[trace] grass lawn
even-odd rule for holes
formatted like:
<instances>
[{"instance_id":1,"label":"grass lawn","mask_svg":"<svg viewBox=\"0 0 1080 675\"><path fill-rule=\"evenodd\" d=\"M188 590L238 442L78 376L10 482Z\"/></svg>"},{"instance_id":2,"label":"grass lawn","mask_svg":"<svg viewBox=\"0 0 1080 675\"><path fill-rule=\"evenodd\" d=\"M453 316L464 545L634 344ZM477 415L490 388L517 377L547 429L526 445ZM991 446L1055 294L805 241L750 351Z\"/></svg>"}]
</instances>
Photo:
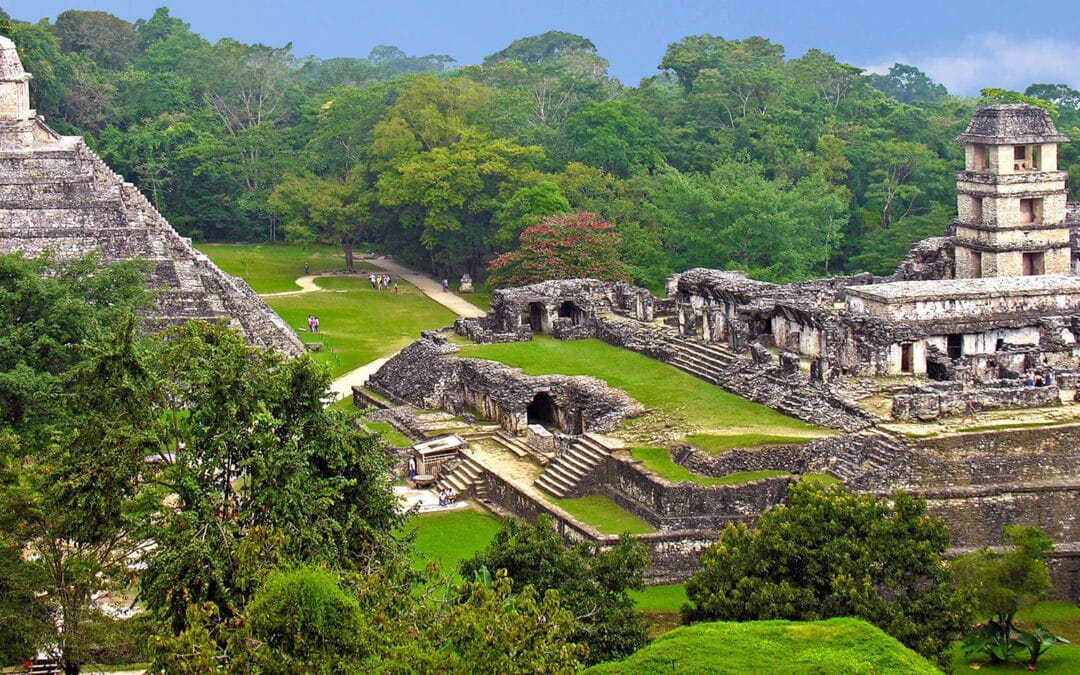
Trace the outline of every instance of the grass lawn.
<instances>
[{"instance_id":1,"label":"grass lawn","mask_svg":"<svg viewBox=\"0 0 1080 675\"><path fill-rule=\"evenodd\" d=\"M561 341L544 335L528 342L481 345L462 350L461 355L495 360L521 368L529 375L555 374L595 376L624 391L650 409L661 409L684 420L698 430L715 432L732 431L743 434L799 436L805 439L825 435L829 432L731 394L669 366L639 354L611 346L598 340Z\"/></svg>"},{"instance_id":2,"label":"grass lawn","mask_svg":"<svg viewBox=\"0 0 1080 675\"><path fill-rule=\"evenodd\" d=\"M456 569L460 561L472 556L488 545L501 526L500 520L494 515L474 509L419 514L410 520L404 528L405 533L415 532L416 555L413 560L413 569L423 569L429 560L438 563L443 572L453 572L456 578Z\"/></svg>"},{"instance_id":3,"label":"grass lawn","mask_svg":"<svg viewBox=\"0 0 1080 675\"><path fill-rule=\"evenodd\" d=\"M663 635L623 661L604 664L587 669L585 673L632 673L636 674L683 673L826 673L830 674L879 673L931 674L940 672L924 659L872 625L855 619L840 618L816 622L762 621L738 623L705 623L678 628Z\"/></svg>"},{"instance_id":4,"label":"grass lawn","mask_svg":"<svg viewBox=\"0 0 1080 675\"><path fill-rule=\"evenodd\" d=\"M551 501L557 504L580 521L597 529L600 533L619 535L628 532L632 534L643 534L656 531L649 524L628 512L606 497L598 495L590 495L585 497L560 499L551 497Z\"/></svg>"},{"instance_id":5,"label":"grass lawn","mask_svg":"<svg viewBox=\"0 0 1080 675\"><path fill-rule=\"evenodd\" d=\"M745 434L722 435L708 434L694 434L687 437L687 443L710 454L716 455L737 448L756 448L764 445L787 444L802 444L812 439L802 436L782 436L758 433Z\"/></svg>"},{"instance_id":6,"label":"grass lawn","mask_svg":"<svg viewBox=\"0 0 1080 675\"><path fill-rule=\"evenodd\" d=\"M267 293L299 290L294 280L303 275L304 262L308 262L311 274L345 271L344 251L339 246L315 246L305 247L288 245L217 244L201 243L195 247L207 255L220 268L231 275L243 278L257 293Z\"/></svg>"},{"instance_id":7,"label":"grass lawn","mask_svg":"<svg viewBox=\"0 0 1080 675\"><path fill-rule=\"evenodd\" d=\"M770 470L744 472L740 472L721 477L715 477L698 474L675 462L666 448L646 447L635 447L630 450L632 458L642 462L643 467L671 482L677 483L686 481L702 485L718 485L739 484L760 479L788 475L787 472Z\"/></svg>"},{"instance_id":8,"label":"grass lawn","mask_svg":"<svg viewBox=\"0 0 1080 675\"><path fill-rule=\"evenodd\" d=\"M630 591L629 595L635 601L638 610L649 612L678 612L679 608L687 601L686 584L664 584L666 585L648 586L642 591Z\"/></svg>"},{"instance_id":9,"label":"grass lawn","mask_svg":"<svg viewBox=\"0 0 1080 675\"><path fill-rule=\"evenodd\" d=\"M400 293L372 290L365 276L320 278L315 282L328 292L321 292L264 298L273 310L295 329L305 342L324 342L324 351L314 355L317 360L327 364L336 376L381 357L389 356L417 339L422 329L437 328L451 324L456 316L451 311L434 302L410 284L399 281ZM320 319L320 331L317 335L307 332L307 317L311 313Z\"/></svg>"},{"instance_id":10,"label":"grass lawn","mask_svg":"<svg viewBox=\"0 0 1080 675\"><path fill-rule=\"evenodd\" d=\"M412 445L413 441L386 422L366 419L362 417L361 422L365 428L372 432L378 433L388 444L398 447L408 447ZM351 399L347 399L351 408L352 405Z\"/></svg>"}]
</instances>

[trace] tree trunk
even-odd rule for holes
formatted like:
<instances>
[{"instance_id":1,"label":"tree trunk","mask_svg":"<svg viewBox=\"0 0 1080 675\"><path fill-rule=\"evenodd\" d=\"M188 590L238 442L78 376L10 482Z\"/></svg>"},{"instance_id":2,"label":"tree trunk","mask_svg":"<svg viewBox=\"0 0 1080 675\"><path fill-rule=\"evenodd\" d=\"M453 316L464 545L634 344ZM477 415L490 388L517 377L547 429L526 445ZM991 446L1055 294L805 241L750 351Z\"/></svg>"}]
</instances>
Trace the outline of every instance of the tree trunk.
<instances>
[{"instance_id":1,"label":"tree trunk","mask_svg":"<svg viewBox=\"0 0 1080 675\"><path fill-rule=\"evenodd\" d=\"M350 242L344 242L343 246L345 254L346 264L346 270L351 273L353 270L353 244Z\"/></svg>"}]
</instances>

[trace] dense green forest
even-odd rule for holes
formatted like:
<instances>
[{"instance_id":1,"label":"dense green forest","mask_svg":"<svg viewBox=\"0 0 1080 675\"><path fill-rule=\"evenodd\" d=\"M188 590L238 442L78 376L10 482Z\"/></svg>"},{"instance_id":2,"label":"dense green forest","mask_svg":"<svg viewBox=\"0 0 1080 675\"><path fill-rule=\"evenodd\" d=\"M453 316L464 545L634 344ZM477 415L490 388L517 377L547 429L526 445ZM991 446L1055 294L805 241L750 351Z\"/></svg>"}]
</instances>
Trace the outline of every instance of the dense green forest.
<instances>
[{"instance_id":1,"label":"dense green forest","mask_svg":"<svg viewBox=\"0 0 1080 675\"><path fill-rule=\"evenodd\" d=\"M477 65L455 67L450 55L411 56L392 46L378 46L365 58L297 58L289 48L244 44L227 38L211 45L163 8L133 24L102 12L72 10L33 24L5 18L0 30L14 40L29 73L36 110L60 133L81 134L118 171L134 181L183 235L218 241L332 241L345 247L374 246L437 274L483 276L494 257L517 249L521 232L545 215L586 211L611 224L628 274L655 289L670 272L694 266L743 269L760 279L783 281L863 269L888 274L914 240L940 234L955 212L954 174L962 163L962 148L952 139L963 130L977 101L954 97L914 67L898 64L885 75L868 75L817 49L790 60L782 47L760 36L735 41L709 35L689 36L669 46L656 74L631 88L606 75L607 63L586 37L557 32L519 39ZM1080 94L1064 85L1033 84L1024 93L989 91L996 100L1040 99L1051 105L1061 131L1080 140ZM1080 176L1080 147L1064 145L1060 165Z\"/></svg>"}]
</instances>

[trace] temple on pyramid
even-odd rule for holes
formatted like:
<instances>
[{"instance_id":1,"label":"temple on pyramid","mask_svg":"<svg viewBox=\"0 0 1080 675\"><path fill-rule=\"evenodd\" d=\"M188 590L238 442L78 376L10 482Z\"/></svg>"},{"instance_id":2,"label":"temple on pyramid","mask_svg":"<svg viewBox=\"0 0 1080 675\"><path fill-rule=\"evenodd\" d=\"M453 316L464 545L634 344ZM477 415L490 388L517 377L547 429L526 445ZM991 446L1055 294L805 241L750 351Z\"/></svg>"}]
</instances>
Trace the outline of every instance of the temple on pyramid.
<instances>
[{"instance_id":1,"label":"temple on pyramid","mask_svg":"<svg viewBox=\"0 0 1080 675\"><path fill-rule=\"evenodd\" d=\"M97 251L104 261L143 259L153 264L148 283L158 293L148 319L152 325L165 325L195 319L227 322L252 344L294 356L304 351L297 334L260 299L244 281L223 272L179 235L136 188L114 172L87 147L81 137L61 136L47 126L30 106L29 87L30 74L25 73L12 41L0 36L0 253L20 252L32 256L48 251L59 259L70 258Z\"/></svg>"}]
</instances>

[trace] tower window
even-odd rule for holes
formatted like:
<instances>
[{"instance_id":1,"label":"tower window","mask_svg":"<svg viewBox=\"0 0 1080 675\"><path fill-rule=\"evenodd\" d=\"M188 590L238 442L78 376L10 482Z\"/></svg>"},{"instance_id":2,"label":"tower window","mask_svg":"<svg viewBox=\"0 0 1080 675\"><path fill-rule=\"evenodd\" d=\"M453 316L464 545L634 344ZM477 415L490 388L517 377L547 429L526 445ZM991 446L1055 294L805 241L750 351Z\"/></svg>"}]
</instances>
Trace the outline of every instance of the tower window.
<instances>
[{"instance_id":1,"label":"tower window","mask_svg":"<svg viewBox=\"0 0 1080 675\"><path fill-rule=\"evenodd\" d=\"M1019 202L1020 223L1033 223L1038 222L1041 210L1041 199L1026 198L1022 198Z\"/></svg>"},{"instance_id":2,"label":"tower window","mask_svg":"<svg viewBox=\"0 0 1080 675\"><path fill-rule=\"evenodd\" d=\"M1022 266L1024 275L1028 276L1035 275L1041 275L1045 273L1044 260L1044 253L1040 252L1036 253L1023 253Z\"/></svg>"},{"instance_id":3,"label":"tower window","mask_svg":"<svg viewBox=\"0 0 1080 675\"><path fill-rule=\"evenodd\" d=\"M951 359L959 359L963 354L963 334L949 334L947 337L947 356Z\"/></svg>"}]
</instances>

